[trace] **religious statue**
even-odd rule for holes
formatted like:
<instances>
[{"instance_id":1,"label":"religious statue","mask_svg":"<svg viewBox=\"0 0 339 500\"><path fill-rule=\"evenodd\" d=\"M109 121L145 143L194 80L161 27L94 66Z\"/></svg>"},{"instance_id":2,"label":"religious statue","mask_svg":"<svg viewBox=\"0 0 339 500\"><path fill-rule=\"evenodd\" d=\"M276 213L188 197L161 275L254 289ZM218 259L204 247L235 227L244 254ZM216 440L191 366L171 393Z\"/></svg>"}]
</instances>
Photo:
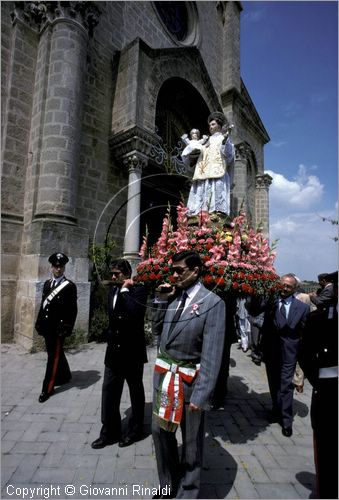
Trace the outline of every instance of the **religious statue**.
<instances>
[{"instance_id":1,"label":"religious statue","mask_svg":"<svg viewBox=\"0 0 339 500\"><path fill-rule=\"evenodd\" d=\"M191 166L193 160L197 159L187 205L188 209L188 216L198 215L201 211L221 213L226 215L230 215L230 193L233 180L234 158L234 146L230 139L229 135L233 126L228 124L227 120L223 113L219 112L214 112L208 118L208 123L210 132L210 136L207 143L201 144L201 141L192 149L190 142L182 152L182 159L185 164Z\"/></svg>"},{"instance_id":2,"label":"religious statue","mask_svg":"<svg viewBox=\"0 0 339 500\"><path fill-rule=\"evenodd\" d=\"M190 132L190 139L188 139L188 135L186 134L182 135L181 138L186 145L185 149L183 151L182 155L187 155L191 153L194 149L198 149L201 150L201 146L206 144L208 140L208 136L207 135L203 135L203 136L200 140L200 135L201 135L199 130L195 128L193 128Z\"/></svg>"}]
</instances>

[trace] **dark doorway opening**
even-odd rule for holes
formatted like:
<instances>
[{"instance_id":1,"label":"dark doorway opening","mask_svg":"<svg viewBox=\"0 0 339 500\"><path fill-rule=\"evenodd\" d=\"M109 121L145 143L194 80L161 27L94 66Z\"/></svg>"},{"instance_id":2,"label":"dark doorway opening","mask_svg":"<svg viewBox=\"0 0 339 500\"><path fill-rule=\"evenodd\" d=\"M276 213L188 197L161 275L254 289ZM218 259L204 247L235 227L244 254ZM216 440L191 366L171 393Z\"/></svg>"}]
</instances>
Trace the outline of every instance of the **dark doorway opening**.
<instances>
[{"instance_id":1,"label":"dark doorway opening","mask_svg":"<svg viewBox=\"0 0 339 500\"><path fill-rule=\"evenodd\" d=\"M161 139L160 146L170 153L179 145L181 136L185 133L189 134L191 128L198 128L202 134L208 134L207 118L210 112L205 102L197 90L188 82L180 78L170 78L164 83L159 92L157 100L155 124L157 133ZM141 219L140 223L141 239L146 232L146 225L148 230L148 240L150 245L154 244L160 236L163 219L170 204L172 220L174 225L176 220L176 206L182 201L186 204L191 182L189 175L171 175L166 172L166 166L158 164L151 160L143 173L141 196Z\"/></svg>"}]
</instances>

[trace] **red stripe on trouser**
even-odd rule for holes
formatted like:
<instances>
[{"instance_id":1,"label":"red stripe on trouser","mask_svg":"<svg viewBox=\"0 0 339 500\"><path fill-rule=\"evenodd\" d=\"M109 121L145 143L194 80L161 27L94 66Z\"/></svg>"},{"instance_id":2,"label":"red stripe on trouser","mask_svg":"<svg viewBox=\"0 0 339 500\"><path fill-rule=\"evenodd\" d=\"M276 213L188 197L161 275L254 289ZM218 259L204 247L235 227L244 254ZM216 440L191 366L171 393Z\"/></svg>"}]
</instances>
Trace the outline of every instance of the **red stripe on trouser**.
<instances>
[{"instance_id":1,"label":"red stripe on trouser","mask_svg":"<svg viewBox=\"0 0 339 500\"><path fill-rule=\"evenodd\" d=\"M59 336L56 340L56 344L55 355L53 363L53 367L50 381L49 381L47 393L49 393L53 390L55 381L56 374L60 357L61 343Z\"/></svg>"},{"instance_id":2,"label":"red stripe on trouser","mask_svg":"<svg viewBox=\"0 0 339 500\"><path fill-rule=\"evenodd\" d=\"M319 469L318 458L317 441L315 435L315 433L313 433L313 442L314 454L314 458L316 474L316 487L317 497L320 498L319 495Z\"/></svg>"}]
</instances>

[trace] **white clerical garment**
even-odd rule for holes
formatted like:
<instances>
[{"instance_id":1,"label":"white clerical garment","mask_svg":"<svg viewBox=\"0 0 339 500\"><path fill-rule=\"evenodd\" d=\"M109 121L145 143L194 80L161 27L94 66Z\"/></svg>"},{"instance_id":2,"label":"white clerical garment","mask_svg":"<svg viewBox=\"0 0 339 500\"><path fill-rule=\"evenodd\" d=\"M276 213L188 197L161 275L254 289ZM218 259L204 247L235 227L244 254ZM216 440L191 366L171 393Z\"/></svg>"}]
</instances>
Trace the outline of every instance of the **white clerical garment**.
<instances>
[{"instance_id":1,"label":"white clerical garment","mask_svg":"<svg viewBox=\"0 0 339 500\"><path fill-rule=\"evenodd\" d=\"M217 132L209 137L209 146L201 146L202 150L198 159L193 176L192 183L187 205L189 210L188 215L190 216L199 214L201 211L214 212L230 213L230 192L233 179L234 153L234 146L228 137L223 145L224 136L221 132ZM182 158L185 164L189 162L188 156L182 154Z\"/></svg>"}]
</instances>

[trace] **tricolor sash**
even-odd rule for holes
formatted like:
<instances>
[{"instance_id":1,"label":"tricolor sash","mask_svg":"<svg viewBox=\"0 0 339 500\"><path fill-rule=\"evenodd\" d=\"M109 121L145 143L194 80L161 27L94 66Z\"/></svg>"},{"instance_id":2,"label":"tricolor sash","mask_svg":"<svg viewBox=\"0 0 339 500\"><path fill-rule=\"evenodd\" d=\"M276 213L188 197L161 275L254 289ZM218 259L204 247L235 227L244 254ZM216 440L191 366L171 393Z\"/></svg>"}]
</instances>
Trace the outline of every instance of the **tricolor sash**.
<instances>
[{"instance_id":1,"label":"tricolor sash","mask_svg":"<svg viewBox=\"0 0 339 500\"><path fill-rule=\"evenodd\" d=\"M182 419L184 404L184 391L183 382L192 383L199 374L200 364L191 363L183 361L179 361L171 358L165 353L159 352L158 356L155 363L155 371L161 374L160 386L155 403L153 413L157 419L160 426L164 429L171 432L175 432Z\"/></svg>"},{"instance_id":2,"label":"tricolor sash","mask_svg":"<svg viewBox=\"0 0 339 500\"><path fill-rule=\"evenodd\" d=\"M45 309L45 308L52 300L69 282L68 280L65 280L55 288L46 298L43 303L43 309Z\"/></svg>"}]
</instances>

